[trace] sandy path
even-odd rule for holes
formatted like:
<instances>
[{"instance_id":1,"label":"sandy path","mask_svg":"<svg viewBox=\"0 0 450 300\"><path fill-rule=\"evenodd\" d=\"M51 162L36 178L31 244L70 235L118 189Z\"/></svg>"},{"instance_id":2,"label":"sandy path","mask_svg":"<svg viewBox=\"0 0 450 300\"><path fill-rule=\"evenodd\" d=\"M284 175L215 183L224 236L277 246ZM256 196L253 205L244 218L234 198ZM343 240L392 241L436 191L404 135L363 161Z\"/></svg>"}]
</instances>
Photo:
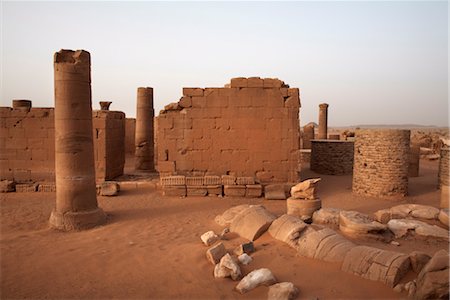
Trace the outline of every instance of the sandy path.
<instances>
[{"instance_id":1,"label":"sandy path","mask_svg":"<svg viewBox=\"0 0 450 300\"><path fill-rule=\"evenodd\" d=\"M193 299L266 298L268 287L260 287L243 296L232 290L237 283L227 279L215 280L212 275L213 266L205 259L206 247L202 245L199 236L209 229L219 232L223 229L214 222L214 217L232 206L244 203L261 204L276 214L285 213L285 201L273 201L207 197L203 198L167 198L151 188L123 189L120 197L99 197L100 206L108 213L108 224L88 231L67 233L56 232L47 228L48 217L55 202L55 193L20 193L0 194L1 216L1 237L0 241L1 259L1 298L97 298L184 298ZM254 261L243 269L244 273L260 267L270 268L279 281L292 281L300 290L302 300L317 297L321 299L403 298L407 295L396 293L382 283L374 282L341 272L336 265L297 256L294 250L282 243L274 240L266 233L254 243L258 251L253 254ZM440 192L436 190L437 162L423 162L420 177L411 179L410 184L411 196L399 201L393 201L356 197L351 194L351 176L323 176L319 194L325 207L338 207L368 212L400 203L421 203L438 206ZM406 253L416 249L432 254L439 249L448 248L448 243L429 240L406 239L400 241L400 247L373 241L357 242ZM230 251L244 240L231 233L225 244ZM306 169L301 176L306 179L317 175Z\"/></svg>"}]
</instances>

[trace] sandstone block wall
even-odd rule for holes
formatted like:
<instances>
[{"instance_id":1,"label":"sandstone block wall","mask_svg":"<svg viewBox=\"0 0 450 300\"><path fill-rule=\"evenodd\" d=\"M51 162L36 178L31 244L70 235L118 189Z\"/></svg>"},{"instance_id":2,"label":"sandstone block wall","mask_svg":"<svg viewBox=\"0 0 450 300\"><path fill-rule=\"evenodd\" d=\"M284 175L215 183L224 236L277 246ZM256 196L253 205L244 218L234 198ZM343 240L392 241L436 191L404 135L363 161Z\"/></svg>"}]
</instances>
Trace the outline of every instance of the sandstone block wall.
<instances>
[{"instance_id":1,"label":"sandstone block wall","mask_svg":"<svg viewBox=\"0 0 450 300\"><path fill-rule=\"evenodd\" d=\"M54 108L33 108L29 111L0 106L0 180L8 179L18 182L41 181L55 181L55 139ZM93 111L93 126L96 167L96 176L98 181L110 180L119 175L123 174L124 154L125 116L122 112L108 111Z\"/></svg>"},{"instance_id":2,"label":"sandstone block wall","mask_svg":"<svg viewBox=\"0 0 450 300\"><path fill-rule=\"evenodd\" d=\"M262 182L296 182L298 178L299 152L299 110L300 106L299 89L290 88L281 81L276 79L246 78L234 78L226 88L184 88L182 97L178 103L168 105L157 118L158 162L158 171L163 175L179 174L183 175L208 174L222 175L227 174L256 177Z\"/></svg>"},{"instance_id":3,"label":"sandstone block wall","mask_svg":"<svg viewBox=\"0 0 450 300\"><path fill-rule=\"evenodd\" d=\"M134 155L135 149L135 133L136 119L134 118L126 118L125 125L125 153L128 155Z\"/></svg>"},{"instance_id":4,"label":"sandstone block wall","mask_svg":"<svg viewBox=\"0 0 450 300\"><path fill-rule=\"evenodd\" d=\"M362 129L356 131L355 136L353 182L352 189L354 193L365 195L382 197L387 196L406 196L408 192L408 177L410 134L410 130L400 130L386 129L382 130L370 129Z\"/></svg>"},{"instance_id":5,"label":"sandstone block wall","mask_svg":"<svg viewBox=\"0 0 450 300\"><path fill-rule=\"evenodd\" d=\"M96 177L97 181L102 181L114 179L116 177L122 175L125 163L125 115L123 112L115 111L98 110L93 112L94 150Z\"/></svg>"},{"instance_id":6,"label":"sandstone block wall","mask_svg":"<svg viewBox=\"0 0 450 300\"><path fill-rule=\"evenodd\" d=\"M353 170L354 150L354 143L350 141L330 140L312 140L311 158L310 165L310 169L320 174L333 175L340 175L351 174Z\"/></svg>"},{"instance_id":7,"label":"sandstone block wall","mask_svg":"<svg viewBox=\"0 0 450 300\"><path fill-rule=\"evenodd\" d=\"M33 108L29 111L7 107L0 107L0 179L14 180L18 182L37 181L54 181L55 169L54 113L54 108Z\"/></svg>"}]
</instances>

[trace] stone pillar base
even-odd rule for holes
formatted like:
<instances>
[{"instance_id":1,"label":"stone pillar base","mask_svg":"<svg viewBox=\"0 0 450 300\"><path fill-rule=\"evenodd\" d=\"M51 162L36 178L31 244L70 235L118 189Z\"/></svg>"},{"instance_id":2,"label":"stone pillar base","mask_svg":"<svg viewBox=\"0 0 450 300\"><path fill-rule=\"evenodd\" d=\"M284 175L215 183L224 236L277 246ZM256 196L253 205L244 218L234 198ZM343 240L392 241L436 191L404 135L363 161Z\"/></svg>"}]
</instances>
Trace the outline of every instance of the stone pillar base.
<instances>
[{"instance_id":1,"label":"stone pillar base","mask_svg":"<svg viewBox=\"0 0 450 300\"><path fill-rule=\"evenodd\" d=\"M49 222L50 222L50 227L56 229L66 231L87 229L106 223L106 215L101 208L98 208L90 211L74 212L67 212L63 214L55 211L55 210L52 211Z\"/></svg>"}]
</instances>

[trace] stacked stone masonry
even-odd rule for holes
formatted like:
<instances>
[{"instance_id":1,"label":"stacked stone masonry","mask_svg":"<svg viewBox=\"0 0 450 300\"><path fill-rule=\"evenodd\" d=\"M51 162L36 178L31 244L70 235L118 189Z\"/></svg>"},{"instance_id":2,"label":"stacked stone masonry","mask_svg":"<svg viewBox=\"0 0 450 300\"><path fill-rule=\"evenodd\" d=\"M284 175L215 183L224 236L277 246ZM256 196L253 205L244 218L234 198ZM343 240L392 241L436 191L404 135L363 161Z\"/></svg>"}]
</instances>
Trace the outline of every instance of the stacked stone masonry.
<instances>
[{"instance_id":1,"label":"stacked stone masonry","mask_svg":"<svg viewBox=\"0 0 450 300\"><path fill-rule=\"evenodd\" d=\"M161 177L160 180L164 196L176 196L180 197L191 196L216 196L241 197L256 198L262 196L263 187L259 184L255 184L255 179L252 177L237 177L229 175L217 176L218 175L192 176L175 175L171 176Z\"/></svg>"},{"instance_id":2,"label":"stacked stone masonry","mask_svg":"<svg viewBox=\"0 0 450 300\"><path fill-rule=\"evenodd\" d=\"M444 144L441 148L440 154L439 169L438 174L439 182L439 186L442 187L443 185L448 187L450 184L450 157L449 153L450 151L450 147Z\"/></svg>"},{"instance_id":3,"label":"stacked stone masonry","mask_svg":"<svg viewBox=\"0 0 450 300\"><path fill-rule=\"evenodd\" d=\"M134 155L135 153L135 137L136 119L134 118L126 118L125 125L125 153L128 155Z\"/></svg>"},{"instance_id":4,"label":"stacked stone masonry","mask_svg":"<svg viewBox=\"0 0 450 300\"><path fill-rule=\"evenodd\" d=\"M167 106L157 118L158 160L158 171L163 175L179 174L184 175L205 174L245 176L255 177L261 182L296 182L298 178L299 152L299 110L300 106L299 89L290 88L278 79L264 79L256 78L233 78L228 88L184 88L182 97L179 102Z\"/></svg>"},{"instance_id":5,"label":"stacked stone masonry","mask_svg":"<svg viewBox=\"0 0 450 300\"><path fill-rule=\"evenodd\" d=\"M380 197L401 196L406 196L408 192L408 174L410 143L410 130L404 130L382 129L380 130L372 129L356 130L355 138L354 153L353 182L352 189L354 193L363 195Z\"/></svg>"},{"instance_id":6,"label":"stacked stone masonry","mask_svg":"<svg viewBox=\"0 0 450 300\"><path fill-rule=\"evenodd\" d=\"M28 111L9 107L0 107L0 180L13 180L17 182L42 181L55 181L55 133L54 108L32 108ZM109 111L93 111L93 131L96 169L96 176L98 181L110 180L117 176L123 174L124 158L124 140L125 116L123 112Z\"/></svg>"},{"instance_id":7,"label":"stacked stone masonry","mask_svg":"<svg viewBox=\"0 0 450 300\"><path fill-rule=\"evenodd\" d=\"M353 169L354 149L354 142L349 141L331 140L313 140L312 143L310 169L320 174L333 175L339 175L352 174Z\"/></svg>"}]
</instances>

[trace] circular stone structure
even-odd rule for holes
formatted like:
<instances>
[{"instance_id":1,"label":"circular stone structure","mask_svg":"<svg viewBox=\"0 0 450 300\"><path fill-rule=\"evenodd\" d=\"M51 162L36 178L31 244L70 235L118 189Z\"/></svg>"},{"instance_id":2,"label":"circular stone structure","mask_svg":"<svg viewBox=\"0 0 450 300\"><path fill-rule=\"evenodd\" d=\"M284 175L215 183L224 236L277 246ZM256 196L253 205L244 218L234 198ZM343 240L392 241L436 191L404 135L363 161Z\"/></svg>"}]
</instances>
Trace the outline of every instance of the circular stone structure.
<instances>
[{"instance_id":1,"label":"circular stone structure","mask_svg":"<svg viewBox=\"0 0 450 300\"><path fill-rule=\"evenodd\" d=\"M379 197L406 196L408 192L408 175L410 144L410 130L380 129L361 129L356 131L355 137L354 154L353 180L352 189L354 193L363 195Z\"/></svg>"},{"instance_id":2,"label":"circular stone structure","mask_svg":"<svg viewBox=\"0 0 450 300\"><path fill-rule=\"evenodd\" d=\"M449 208L449 203L450 187L449 189L450 181L450 147L444 144L441 148L440 153L439 169L438 173L439 187L441 190L441 195L440 208Z\"/></svg>"},{"instance_id":3,"label":"circular stone structure","mask_svg":"<svg viewBox=\"0 0 450 300\"><path fill-rule=\"evenodd\" d=\"M354 142L341 140L313 140L312 143L310 169L320 174L331 175L340 175L351 174L353 169L354 149Z\"/></svg>"}]
</instances>

